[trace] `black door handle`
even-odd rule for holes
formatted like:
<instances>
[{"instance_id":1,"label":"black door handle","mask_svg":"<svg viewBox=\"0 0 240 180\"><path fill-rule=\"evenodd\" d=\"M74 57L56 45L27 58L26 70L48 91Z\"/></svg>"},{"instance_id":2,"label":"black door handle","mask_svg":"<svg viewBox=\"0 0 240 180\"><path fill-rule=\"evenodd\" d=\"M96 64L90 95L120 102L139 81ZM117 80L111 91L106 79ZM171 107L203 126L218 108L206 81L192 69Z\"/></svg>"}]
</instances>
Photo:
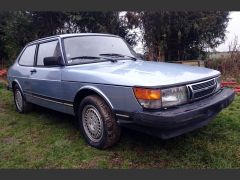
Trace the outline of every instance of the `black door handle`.
<instances>
[{"instance_id":1,"label":"black door handle","mask_svg":"<svg viewBox=\"0 0 240 180\"><path fill-rule=\"evenodd\" d=\"M34 69L30 71L31 73L32 74L37 72L36 69Z\"/></svg>"}]
</instances>

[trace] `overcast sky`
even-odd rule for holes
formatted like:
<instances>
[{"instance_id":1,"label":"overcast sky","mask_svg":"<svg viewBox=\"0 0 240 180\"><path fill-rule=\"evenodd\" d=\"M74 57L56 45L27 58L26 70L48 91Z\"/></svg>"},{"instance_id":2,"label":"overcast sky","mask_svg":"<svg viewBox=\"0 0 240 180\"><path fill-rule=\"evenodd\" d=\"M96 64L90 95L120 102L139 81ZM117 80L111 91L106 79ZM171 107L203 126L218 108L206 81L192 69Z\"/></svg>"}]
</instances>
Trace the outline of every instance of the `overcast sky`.
<instances>
[{"instance_id":1,"label":"overcast sky","mask_svg":"<svg viewBox=\"0 0 240 180\"><path fill-rule=\"evenodd\" d=\"M226 34L226 39L224 43L220 45L215 49L218 51L228 51L228 45L232 42L233 42L236 35L238 38L238 42L240 42L240 11L232 11L229 16L231 19L229 21Z\"/></svg>"},{"instance_id":2,"label":"overcast sky","mask_svg":"<svg viewBox=\"0 0 240 180\"><path fill-rule=\"evenodd\" d=\"M226 38L224 43L220 45L215 49L218 51L228 51L229 49L229 44L234 41L235 36L239 37L238 38L238 42L240 43L240 11L232 11L229 16L230 20L229 20L227 29L226 30ZM140 41L135 48L134 46L134 50L139 53L142 53L143 51L142 43ZM137 31L139 34L139 29L135 29L134 31ZM122 13L122 15L124 14L126 13Z\"/></svg>"}]
</instances>

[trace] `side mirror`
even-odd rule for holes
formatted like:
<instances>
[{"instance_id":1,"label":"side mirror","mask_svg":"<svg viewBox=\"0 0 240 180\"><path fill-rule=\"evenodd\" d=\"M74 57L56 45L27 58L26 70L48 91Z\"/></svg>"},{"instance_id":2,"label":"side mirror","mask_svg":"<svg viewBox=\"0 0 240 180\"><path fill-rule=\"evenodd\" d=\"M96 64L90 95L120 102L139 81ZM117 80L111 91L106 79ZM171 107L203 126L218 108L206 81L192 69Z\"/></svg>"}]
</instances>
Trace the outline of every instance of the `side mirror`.
<instances>
[{"instance_id":1,"label":"side mirror","mask_svg":"<svg viewBox=\"0 0 240 180\"><path fill-rule=\"evenodd\" d=\"M44 66L61 66L62 64L62 58L59 56L55 57L57 56L54 56L50 57L45 57L43 60Z\"/></svg>"}]
</instances>

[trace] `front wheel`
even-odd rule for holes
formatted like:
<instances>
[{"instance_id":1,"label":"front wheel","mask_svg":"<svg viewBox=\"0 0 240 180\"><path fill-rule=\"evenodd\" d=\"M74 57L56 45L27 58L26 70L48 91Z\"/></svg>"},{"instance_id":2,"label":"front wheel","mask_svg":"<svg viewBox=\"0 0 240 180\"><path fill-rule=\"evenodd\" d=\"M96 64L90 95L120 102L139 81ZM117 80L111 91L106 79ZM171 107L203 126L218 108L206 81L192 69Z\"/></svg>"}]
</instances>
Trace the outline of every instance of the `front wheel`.
<instances>
[{"instance_id":1,"label":"front wheel","mask_svg":"<svg viewBox=\"0 0 240 180\"><path fill-rule=\"evenodd\" d=\"M80 104L78 115L80 127L87 142L92 146L100 149L104 149L113 145L119 140L121 131L119 126L116 121L115 117L110 109L103 99L96 95L92 95L84 98Z\"/></svg>"}]
</instances>

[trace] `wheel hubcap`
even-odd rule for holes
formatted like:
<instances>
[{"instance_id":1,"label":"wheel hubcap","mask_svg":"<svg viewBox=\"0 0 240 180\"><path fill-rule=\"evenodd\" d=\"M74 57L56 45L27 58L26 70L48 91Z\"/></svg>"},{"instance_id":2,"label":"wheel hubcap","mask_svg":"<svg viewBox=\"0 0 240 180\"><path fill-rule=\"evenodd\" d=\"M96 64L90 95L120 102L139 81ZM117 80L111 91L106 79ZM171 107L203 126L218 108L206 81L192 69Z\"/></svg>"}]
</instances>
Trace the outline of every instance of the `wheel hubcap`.
<instances>
[{"instance_id":1,"label":"wheel hubcap","mask_svg":"<svg viewBox=\"0 0 240 180\"><path fill-rule=\"evenodd\" d=\"M101 139L103 135L103 122L101 118L100 114L97 109L93 106L92 105L88 105L84 107L82 114L82 120L83 126L87 136L94 142L99 142Z\"/></svg>"},{"instance_id":2,"label":"wheel hubcap","mask_svg":"<svg viewBox=\"0 0 240 180\"><path fill-rule=\"evenodd\" d=\"M23 103L22 105L23 101L22 96L20 91L17 89L15 93L15 101L18 109L21 111L23 107Z\"/></svg>"}]
</instances>

